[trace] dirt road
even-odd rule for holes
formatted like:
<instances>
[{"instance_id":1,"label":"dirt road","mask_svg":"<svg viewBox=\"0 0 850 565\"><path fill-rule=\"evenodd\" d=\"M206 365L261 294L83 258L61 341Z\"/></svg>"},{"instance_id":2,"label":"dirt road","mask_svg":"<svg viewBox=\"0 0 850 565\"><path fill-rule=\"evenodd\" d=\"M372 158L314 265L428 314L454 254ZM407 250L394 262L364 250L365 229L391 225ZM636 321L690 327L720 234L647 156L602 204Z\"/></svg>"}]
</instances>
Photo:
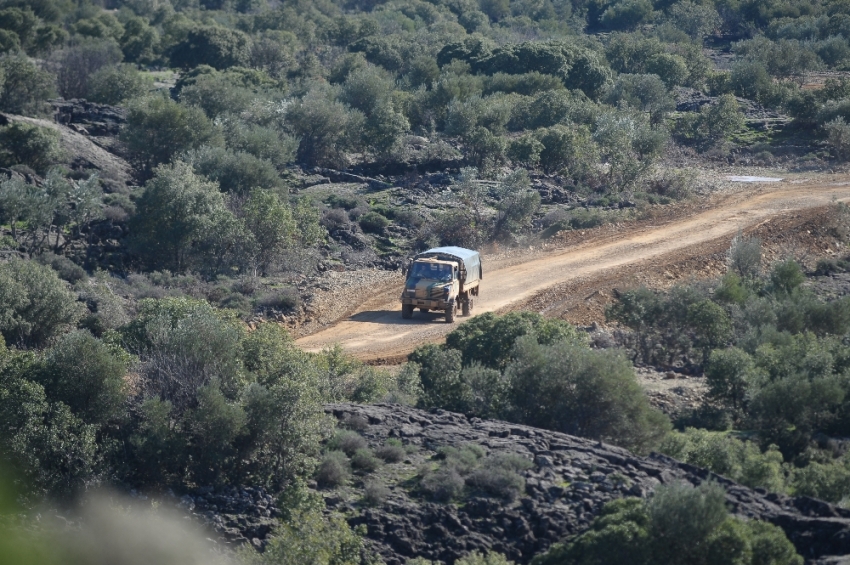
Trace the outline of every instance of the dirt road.
<instances>
[{"instance_id":1,"label":"dirt road","mask_svg":"<svg viewBox=\"0 0 850 565\"><path fill-rule=\"evenodd\" d=\"M648 262L658 264L659 259L675 260L700 254L700 247L788 213L824 206L836 201L850 201L850 179L834 178L829 181L788 181L751 186L745 191L722 199L712 207L675 220L635 226L613 234L603 234L566 248L540 252L520 261L489 262L483 256L484 272L481 296L477 297L473 315L509 309L536 298L540 303L540 294L566 282L584 281L583 287L592 286L594 278L609 279L614 273ZM412 320L401 320L398 297L403 281L391 288L373 289L372 300L352 316L313 334L297 340L297 344L310 352L338 342L346 351L363 360L397 360L423 343L439 340L465 319L460 317L455 324L446 324L442 316L417 312Z\"/></svg>"}]
</instances>

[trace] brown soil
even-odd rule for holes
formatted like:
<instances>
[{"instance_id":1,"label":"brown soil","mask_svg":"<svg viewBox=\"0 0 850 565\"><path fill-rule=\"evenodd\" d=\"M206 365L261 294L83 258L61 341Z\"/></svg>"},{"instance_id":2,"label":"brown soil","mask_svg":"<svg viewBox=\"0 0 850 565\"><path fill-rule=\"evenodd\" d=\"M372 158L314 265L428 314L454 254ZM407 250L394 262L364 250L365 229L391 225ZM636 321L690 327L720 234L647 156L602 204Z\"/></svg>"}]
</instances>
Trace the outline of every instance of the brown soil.
<instances>
[{"instance_id":1,"label":"brown soil","mask_svg":"<svg viewBox=\"0 0 850 565\"><path fill-rule=\"evenodd\" d=\"M474 314L529 309L582 324L604 322L604 308L614 289L640 285L665 286L681 279L714 277L723 270L725 252L735 232L758 233L768 245L768 259L791 254L801 256L831 252L834 244L820 229L834 201L850 201L850 176L835 176L751 185L736 193L723 195L678 207L664 217L581 232L568 232L561 238L521 255L499 256L483 253L485 271L481 295L476 301ZM341 320L296 341L303 348L312 352L337 342L352 355L372 363L401 362L409 352L423 343L439 341L458 324L446 324L442 315L417 313L412 320L401 320L398 295L402 282L400 277L372 287L358 310Z\"/></svg>"}]
</instances>

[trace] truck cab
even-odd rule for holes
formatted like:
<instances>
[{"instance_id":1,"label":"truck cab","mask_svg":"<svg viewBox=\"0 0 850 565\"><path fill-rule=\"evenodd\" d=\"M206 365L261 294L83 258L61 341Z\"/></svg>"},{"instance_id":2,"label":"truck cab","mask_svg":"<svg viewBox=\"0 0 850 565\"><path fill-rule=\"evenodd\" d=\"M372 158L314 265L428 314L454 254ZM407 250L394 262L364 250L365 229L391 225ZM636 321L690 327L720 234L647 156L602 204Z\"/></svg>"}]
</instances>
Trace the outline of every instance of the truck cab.
<instances>
[{"instance_id":1,"label":"truck cab","mask_svg":"<svg viewBox=\"0 0 850 565\"><path fill-rule=\"evenodd\" d=\"M481 276L480 257L477 252L458 248L436 248L417 255L408 267L405 285L401 298L403 319L411 319L416 307L424 312L440 310L445 312L447 322L453 322L459 307L465 317L471 313L473 302L472 296L477 296Z\"/></svg>"}]
</instances>

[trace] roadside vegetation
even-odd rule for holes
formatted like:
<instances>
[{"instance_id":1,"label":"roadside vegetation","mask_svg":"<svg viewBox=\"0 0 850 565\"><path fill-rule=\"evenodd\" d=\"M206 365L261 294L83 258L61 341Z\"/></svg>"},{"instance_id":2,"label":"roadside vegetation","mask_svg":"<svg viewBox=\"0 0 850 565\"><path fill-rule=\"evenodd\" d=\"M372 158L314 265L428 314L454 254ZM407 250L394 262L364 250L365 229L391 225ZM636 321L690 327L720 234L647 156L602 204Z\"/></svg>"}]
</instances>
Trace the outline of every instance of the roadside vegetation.
<instances>
[{"instance_id":1,"label":"roadside vegetation","mask_svg":"<svg viewBox=\"0 0 850 565\"><path fill-rule=\"evenodd\" d=\"M627 219L690 197L702 188L689 163L780 165L798 169L842 166L850 150L850 8L836 2L500 0L311 1L213 0L112 1L0 0L0 451L16 493L0 497L3 519L47 500L69 503L99 485L150 492L236 484L261 486L276 494L287 514L265 553L241 556L253 563L356 563L368 560L361 538L340 516L325 515L309 481L331 489L404 458L402 447L391 443L373 451L327 421L323 402L398 402L537 426L616 444L638 452L661 451L749 485L845 503L850 491L850 459L835 438L849 435L850 301L823 299L805 289L803 268L790 259L763 271L758 242L741 236L730 251L730 271L718 284L623 292L607 315L627 330L618 348L594 348L581 330L531 313L480 316L458 327L443 346L422 346L399 373L364 366L335 347L314 355L300 351L277 320L303 316L306 282L319 272L362 266L396 269L410 253L435 245L510 245ZM542 557L541 563L594 562L598 548L652 554L666 534L657 508L706 506L699 538L740 549L735 562L797 563L776 530L727 518L715 490L665 491L649 502L615 502L590 532ZM430 499L450 504L471 492L510 501L522 496L524 462L450 446L416 476L418 490ZM674 422L650 405L634 377L634 363L705 372L711 402ZM833 71L820 89L802 88L806 72ZM635 546L607 546L612 530L633 532ZM463 565L501 565L501 556L472 554ZM0 550L30 551L2 534ZM387 494L375 483L366 497L375 505ZM847 270L843 262L824 262L820 272ZM56 99L75 100L71 118Z\"/></svg>"}]
</instances>

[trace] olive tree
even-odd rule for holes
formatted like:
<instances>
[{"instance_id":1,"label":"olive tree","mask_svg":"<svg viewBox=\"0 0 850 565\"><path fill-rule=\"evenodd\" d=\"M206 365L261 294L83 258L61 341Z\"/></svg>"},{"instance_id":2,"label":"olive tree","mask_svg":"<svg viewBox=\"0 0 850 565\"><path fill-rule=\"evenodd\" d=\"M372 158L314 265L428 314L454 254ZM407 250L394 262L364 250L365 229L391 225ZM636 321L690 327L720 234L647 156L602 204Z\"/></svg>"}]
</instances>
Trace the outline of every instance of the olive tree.
<instances>
[{"instance_id":1,"label":"olive tree","mask_svg":"<svg viewBox=\"0 0 850 565\"><path fill-rule=\"evenodd\" d=\"M168 162L177 154L205 145L221 145L223 141L219 131L199 108L184 106L166 97L156 95L135 101L128 108L127 121L120 135L121 140L125 143L131 160L140 170L143 177L149 178L156 166Z\"/></svg>"},{"instance_id":2,"label":"olive tree","mask_svg":"<svg viewBox=\"0 0 850 565\"><path fill-rule=\"evenodd\" d=\"M74 325L80 318L84 307L66 287L64 283L51 268L30 261L15 259L0 264L0 332L8 343L29 347L39 347L44 345L51 339Z\"/></svg>"},{"instance_id":3,"label":"olive tree","mask_svg":"<svg viewBox=\"0 0 850 565\"><path fill-rule=\"evenodd\" d=\"M192 264L205 261L205 256L198 256L213 239L225 238L233 229L233 215L226 207L224 198L217 185L196 175L189 164L179 161L173 164L161 166L155 169L153 178L145 185L145 189L137 204L137 213L131 221L131 248L148 265L154 268L167 268L181 273ZM232 246L238 241L231 241Z\"/></svg>"},{"instance_id":4,"label":"olive tree","mask_svg":"<svg viewBox=\"0 0 850 565\"><path fill-rule=\"evenodd\" d=\"M86 331L76 331L65 335L48 351L37 372L38 380L44 387L49 400L65 402L78 417L87 423L102 426L119 419L123 414L123 404L127 396L127 386L124 380L127 369L128 356L100 341Z\"/></svg>"},{"instance_id":5,"label":"olive tree","mask_svg":"<svg viewBox=\"0 0 850 565\"><path fill-rule=\"evenodd\" d=\"M272 192L259 189L255 189L251 193L242 210L243 221L247 230L252 235L252 261L260 273L267 273L273 268L283 252L295 246L298 242L298 226L293 216L291 208L276 195Z\"/></svg>"},{"instance_id":6,"label":"olive tree","mask_svg":"<svg viewBox=\"0 0 850 565\"><path fill-rule=\"evenodd\" d=\"M541 344L532 336L518 338L515 347L515 359L504 369L509 391L511 420L529 425L614 443L639 452L646 452L658 443L667 434L670 424L664 415L650 406L634 375L633 369L624 355L609 351L597 351L563 342L546 346Z\"/></svg>"},{"instance_id":7,"label":"olive tree","mask_svg":"<svg viewBox=\"0 0 850 565\"><path fill-rule=\"evenodd\" d=\"M208 65L220 70L235 66L245 66L250 58L250 40L248 36L240 31L228 29L223 27L203 26L189 32L185 40L174 47L171 56L171 61L174 66L185 68L193 68L203 64Z\"/></svg>"},{"instance_id":8,"label":"olive tree","mask_svg":"<svg viewBox=\"0 0 850 565\"><path fill-rule=\"evenodd\" d=\"M60 132L51 128L39 126L22 122L14 122L0 129L0 165L7 167L20 164L28 166L40 174L44 174L64 156L60 144Z\"/></svg>"},{"instance_id":9,"label":"olive tree","mask_svg":"<svg viewBox=\"0 0 850 565\"><path fill-rule=\"evenodd\" d=\"M329 98L328 94L314 89L301 99L293 102L288 107L286 113L286 124L294 135L300 138L298 153L298 159L307 165L334 166L344 166L346 160L345 153L357 145L364 122L364 116L360 111L351 109L343 103Z\"/></svg>"},{"instance_id":10,"label":"olive tree","mask_svg":"<svg viewBox=\"0 0 850 565\"><path fill-rule=\"evenodd\" d=\"M0 88L0 110L14 114L37 115L45 113L47 100L55 96L55 80L52 74L41 69L23 55L11 55L0 58L0 76L2 76L2 88Z\"/></svg>"}]
</instances>

